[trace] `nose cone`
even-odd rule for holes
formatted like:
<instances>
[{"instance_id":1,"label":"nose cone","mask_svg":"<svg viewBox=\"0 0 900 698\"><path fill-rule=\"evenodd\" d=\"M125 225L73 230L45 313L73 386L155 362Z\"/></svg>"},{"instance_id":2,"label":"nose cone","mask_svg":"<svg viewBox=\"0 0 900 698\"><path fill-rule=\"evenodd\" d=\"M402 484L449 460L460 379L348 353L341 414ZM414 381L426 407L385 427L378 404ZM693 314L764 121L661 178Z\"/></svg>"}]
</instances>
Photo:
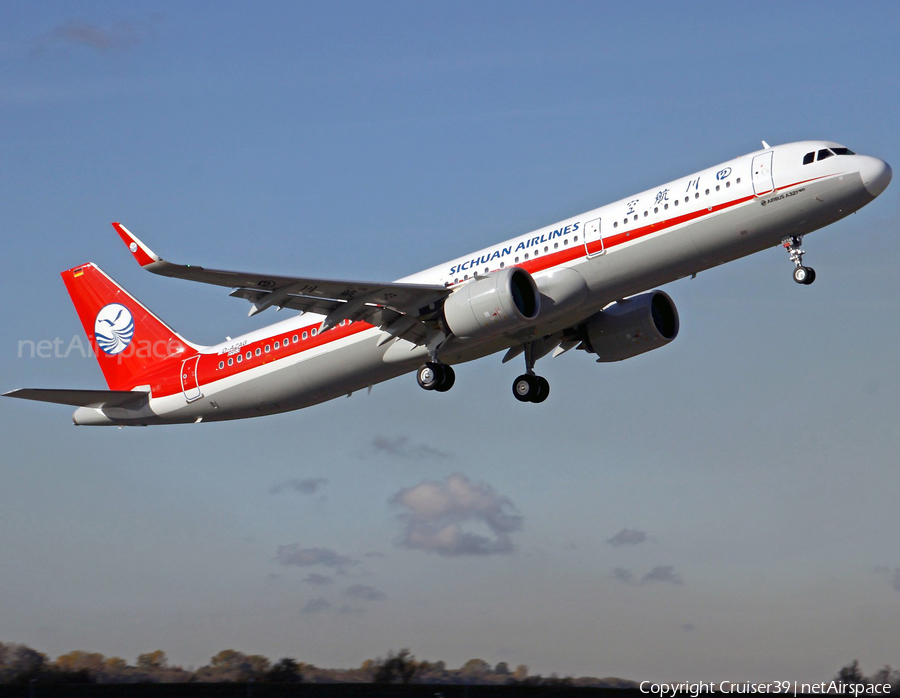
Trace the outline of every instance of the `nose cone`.
<instances>
[{"instance_id":1,"label":"nose cone","mask_svg":"<svg viewBox=\"0 0 900 698\"><path fill-rule=\"evenodd\" d=\"M863 182L866 188L873 197L877 197L886 189L892 178L892 168L884 161L874 157L865 156L860 168L860 174Z\"/></svg>"}]
</instances>

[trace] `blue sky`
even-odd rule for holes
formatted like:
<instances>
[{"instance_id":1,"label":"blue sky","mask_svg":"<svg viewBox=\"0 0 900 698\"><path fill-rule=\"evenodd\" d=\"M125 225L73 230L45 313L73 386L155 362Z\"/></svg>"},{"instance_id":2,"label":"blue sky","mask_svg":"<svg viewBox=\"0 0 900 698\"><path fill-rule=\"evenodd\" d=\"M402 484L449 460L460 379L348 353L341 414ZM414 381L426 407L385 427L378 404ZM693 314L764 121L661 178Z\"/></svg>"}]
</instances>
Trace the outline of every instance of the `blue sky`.
<instances>
[{"instance_id":1,"label":"blue sky","mask_svg":"<svg viewBox=\"0 0 900 698\"><path fill-rule=\"evenodd\" d=\"M672 680L825 680L855 657L867 672L896 661L900 607L898 524L898 191L896 182L874 204L804 241L818 281L808 289L792 283L787 255L774 249L665 287L681 311L682 333L669 348L604 367L578 351L538 363L554 391L541 407L516 403L509 386L522 367L491 357L457 368L457 386L444 396L423 392L410 375L355 396L292 414L228 424L121 430L73 428L66 408L7 400L0 403L0 634L0 640L28 643L52 655L79 648L127 657L162 647L176 664L199 665L225 647L330 666L350 666L400 647L456 667L472 657L531 666L533 672ZM0 387L105 387L93 360L20 358L19 342L82 334L57 272L87 260L95 262L189 338L207 344L274 321L267 312L253 319L226 292L141 273L108 224L119 219L166 258L210 266L328 277L390 280L758 148L759 144L825 137L898 166L897 3L658 4L654 3L269 3L252 9L240 3L49 3L5 5L0 14L0 135L4 268ZM493 545L448 556L410 543L415 493L446 496L468 531ZM480 503L463 505L450 494L454 485Z\"/></svg>"}]
</instances>

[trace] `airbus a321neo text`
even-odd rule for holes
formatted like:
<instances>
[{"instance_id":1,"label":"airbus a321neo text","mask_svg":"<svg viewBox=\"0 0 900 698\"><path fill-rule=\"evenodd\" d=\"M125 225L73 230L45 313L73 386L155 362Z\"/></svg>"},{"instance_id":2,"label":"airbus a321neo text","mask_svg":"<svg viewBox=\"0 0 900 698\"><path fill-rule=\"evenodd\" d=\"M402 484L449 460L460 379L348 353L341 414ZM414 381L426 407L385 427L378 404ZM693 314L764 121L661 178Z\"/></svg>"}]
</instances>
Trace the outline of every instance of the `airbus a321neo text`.
<instances>
[{"instance_id":1,"label":"airbus a321neo text","mask_svg":"<svg viewBox=\"0 0 900 698\"><path fill-rule=\"evenodd\" d=\"M595 355L600 363L623 360L668 344L679 334L679 316L671 297L655 287L774 246L783 245L793 265L793 280L804 285L814 282L815 270L803 264L802 236L854 213L884 191L893 176L888 163L827 141L803 141L765 148L389 283L358 282L215 270L165 261L119 223L112 224L141 267L156 274L222 286L251 304L251 316L268 308L300 310L288 319L213 346L201 346L184 339L91 262L61 273L110 390L21 389L8 396L77 406L72 419L80 425L145 425L229 420L283 412L320 403L413 371L424 390L445 392L455 383L454 365L505 350L504 362L523 354L525 372L514 380L512 392L518 401L540 403L548 398L550 384L533 370L538 359L577 348Z\"/></svg>"}]
</instances>

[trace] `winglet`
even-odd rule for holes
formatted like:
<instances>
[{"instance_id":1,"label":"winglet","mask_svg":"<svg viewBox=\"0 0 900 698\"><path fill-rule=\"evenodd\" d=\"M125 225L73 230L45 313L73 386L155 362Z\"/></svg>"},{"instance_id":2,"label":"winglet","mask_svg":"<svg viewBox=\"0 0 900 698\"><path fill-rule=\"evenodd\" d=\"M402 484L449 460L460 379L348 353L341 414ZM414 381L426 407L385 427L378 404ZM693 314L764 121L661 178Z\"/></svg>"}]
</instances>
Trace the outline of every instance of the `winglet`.
<instances>
[{"instance_id":1,"label":"winglet","mask_svg":"<svg viewBox=\"0 0 900 698\"><path fill-rule=\"evenodd\" d=\"M143 267L159 262L164 261L151 250L126 228L121 224L113 221L112 225L131 253L138 263Z\"/></svg>"}]
</instances>

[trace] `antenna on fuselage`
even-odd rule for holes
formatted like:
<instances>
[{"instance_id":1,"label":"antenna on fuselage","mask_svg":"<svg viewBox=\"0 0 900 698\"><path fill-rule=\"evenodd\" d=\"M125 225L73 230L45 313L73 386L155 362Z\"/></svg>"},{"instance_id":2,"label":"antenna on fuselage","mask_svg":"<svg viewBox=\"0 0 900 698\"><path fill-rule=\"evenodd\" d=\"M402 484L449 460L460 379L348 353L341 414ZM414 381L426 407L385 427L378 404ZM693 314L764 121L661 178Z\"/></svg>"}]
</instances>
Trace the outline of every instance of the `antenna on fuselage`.
<instances>
[{"instance_id":1,"label":"antenna on fuselage","mask_svg":"<svg viewBox=\"0 0 900 698\"><path fill-rule=\"evenodd\" d=\"M764 140L762 140L762 144L765 150L766 149L770 149L771 146Z\"/></svg>"}]
</instances>

